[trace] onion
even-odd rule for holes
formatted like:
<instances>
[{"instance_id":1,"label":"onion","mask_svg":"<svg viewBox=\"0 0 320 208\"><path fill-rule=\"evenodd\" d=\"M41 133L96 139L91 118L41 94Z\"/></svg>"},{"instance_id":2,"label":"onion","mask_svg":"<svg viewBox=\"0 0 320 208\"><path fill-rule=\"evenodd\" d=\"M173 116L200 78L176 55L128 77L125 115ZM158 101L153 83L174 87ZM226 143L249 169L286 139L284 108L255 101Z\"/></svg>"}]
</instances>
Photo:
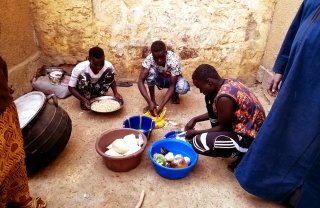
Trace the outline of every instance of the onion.
<instances>
[{"instance_id":1,"label":"onion","mask_svg":"<svg viewBox=\"0 0 320 208\"><path fill-rule=\"evenodd\" d=\"M174 156L172 152L169 152L165 155L166 161L171 162L174 160Z\"/></svg>"}]
</instances>

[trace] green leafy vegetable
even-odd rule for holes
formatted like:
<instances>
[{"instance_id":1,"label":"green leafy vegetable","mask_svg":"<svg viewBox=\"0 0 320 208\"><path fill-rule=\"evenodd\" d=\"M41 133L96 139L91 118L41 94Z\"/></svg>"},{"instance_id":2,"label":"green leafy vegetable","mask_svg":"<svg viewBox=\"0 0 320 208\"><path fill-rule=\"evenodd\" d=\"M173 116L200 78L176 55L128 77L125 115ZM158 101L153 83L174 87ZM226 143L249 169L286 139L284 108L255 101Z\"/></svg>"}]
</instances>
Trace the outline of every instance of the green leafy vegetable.
<instances>
[{"instance_id":1,"label":"green leafy vegetable","mask_svg":"<svg viewBox=\"0 0 320 208\"><path fill-rule=\"evenodd\" d=\"M167 162L164 155L157 153L156 152L153 156L153 158L155 161L156 162L159 164L164 166L166 163Z\"/></svg>"}]
</instances>

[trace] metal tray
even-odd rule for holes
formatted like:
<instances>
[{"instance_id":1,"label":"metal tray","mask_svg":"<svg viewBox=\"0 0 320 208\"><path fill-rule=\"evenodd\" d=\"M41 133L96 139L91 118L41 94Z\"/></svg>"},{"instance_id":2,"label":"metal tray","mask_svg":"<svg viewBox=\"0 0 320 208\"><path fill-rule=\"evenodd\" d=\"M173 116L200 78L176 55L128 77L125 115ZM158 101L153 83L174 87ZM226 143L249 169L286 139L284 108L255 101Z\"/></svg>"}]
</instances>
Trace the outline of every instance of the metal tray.
<instances>
[{"instance_id":1,"label":"metal tray","mask_svg":"<svg viewBox=\"0 0 320 208\"><path fill-rule=\"evenodd\" d=\"M119 108L112 111L104 112L96 111L91 109L91 111L99 113L110 113L118 110L122 108L124 104L124 101L117 98L113 96L99 96L101 97L97 97L90 100L90 102L91 104L97 101L108 100L112 100L117 101L120 105L120 107Z\"/></svg>"}]
</instances>

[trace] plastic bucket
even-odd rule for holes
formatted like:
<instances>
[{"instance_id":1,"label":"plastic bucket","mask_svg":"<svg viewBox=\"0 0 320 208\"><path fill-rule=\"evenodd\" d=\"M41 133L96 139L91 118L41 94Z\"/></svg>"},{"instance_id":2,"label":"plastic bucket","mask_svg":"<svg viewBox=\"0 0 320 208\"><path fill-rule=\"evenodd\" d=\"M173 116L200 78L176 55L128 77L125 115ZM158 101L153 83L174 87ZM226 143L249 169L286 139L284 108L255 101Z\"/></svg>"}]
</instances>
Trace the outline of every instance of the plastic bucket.
<instances>
[{"instance_id":1,"label":"plastic bucket","mask_svg":"<svg viewBox=\"0 0 320 208\"><path fill-rule=\"evenodd\" d=\"M123 121L123 128L130 128L138 130L144 134L147 138L149 140L151 136L152 131L155 127L155 124L152 118L146 116L142 116L138 115L140 116L133 116Z\"/></svg>"}]
</instances>

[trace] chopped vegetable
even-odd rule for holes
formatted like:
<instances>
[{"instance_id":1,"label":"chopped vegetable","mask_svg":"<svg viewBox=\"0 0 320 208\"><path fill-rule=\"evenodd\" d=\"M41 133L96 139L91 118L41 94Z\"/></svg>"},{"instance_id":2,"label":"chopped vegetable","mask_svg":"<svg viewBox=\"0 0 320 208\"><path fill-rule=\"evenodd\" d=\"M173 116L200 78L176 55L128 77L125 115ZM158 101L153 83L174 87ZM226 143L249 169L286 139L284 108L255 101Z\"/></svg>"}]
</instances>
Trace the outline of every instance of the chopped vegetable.
<instances>
[{"instance_id":1,"label":"chopped vegetable","mask_svg":"<svg viewBox=\"0 0 320 208\"><path fill-rule=\"evenodd\" d=\"M156 152L153 156L153 158L155 161L156 162L161 165L165 166L167 162L164 155L157 153Z\"/></svg>"},{"instance_id":2,"label":"chopped vegetable","mask_svg":"<svg viewBox=\"0 0 320 208\"><path fill-rule=\"evenodd\" d=\"M181 154L178 154L174 155L173 152L171 152L168 150L162 147L161 147L159 153L155 153L153 156L154 161L163 166L173 168L183 168L187 167L190 163L190 159L189 157L185 157Z\"/></svg>"},{"instance_id":3,"label":"chopped vegetable","mask_svg":"<svg viewBox=\"0 0 320 208\"><path fill-rule=\"evenodd\" d=\"M189 157L185 156L184 159L187 164L188 165L189 165L191 161Z\"/></svg>"}]
</instances>

